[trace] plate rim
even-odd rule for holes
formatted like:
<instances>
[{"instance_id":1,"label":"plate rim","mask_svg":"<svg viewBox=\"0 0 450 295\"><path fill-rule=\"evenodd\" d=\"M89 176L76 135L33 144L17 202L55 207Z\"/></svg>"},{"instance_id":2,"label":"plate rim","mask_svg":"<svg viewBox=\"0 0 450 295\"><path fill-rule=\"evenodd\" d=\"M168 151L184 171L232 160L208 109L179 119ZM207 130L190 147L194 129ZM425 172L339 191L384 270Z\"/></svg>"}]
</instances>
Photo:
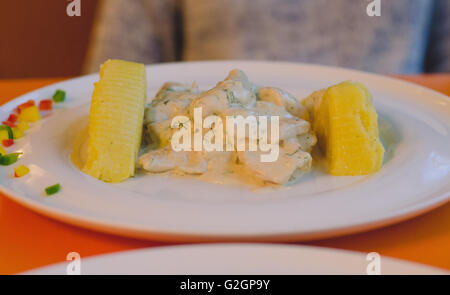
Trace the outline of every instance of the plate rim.
<instances>
[{"instance_id":1,"label":"plate rim","mask_svg":"<svg viewBox=\"0 0 450 295\"><path fill-rule=\"evenodd\" d=\"M343 236L351 234L356 234L391 225L422 215L435 209L449 202L450 193L445 194L435 202L434 198L429 201L429 205L418 206L417 210L407 210L402 214L392 214L392 217L372 222L368 222L345 227L329 228L326 230L300 233L296 232L288 232L276 234L231 234L233 235L224 234L214 235L205 233L201 234L193 232L189 233L169 232L159 232L156 230L151 230L144 226L134 226L133 230L129 226L117 223L107 222L97 219L85 216L81 217L75 214L43 205L39 202L26 198L18 197L7 189L0 185L0 192L7 196L12 200L28 209L67 224L80 227L88 230L132 238L168 242L193 242L197 243L204 242L283 242L310 241Z\"/></svg>"},{"instance_id":2,"label":"plate rim","mask_svg":"<svg viewBox=\"0 0 450 295\"><path fill-rule=\"evenodd\" d=\"M201 251L236 251L267 250L277 255L286 251L292 251L300 254L306 252L314 252L316 256L325 253L329 254L351 256L353 257L367 255L367 252L336 248L301 244L260 243L208 243L204 244L180 244L139 248L115 252L106 253L84 257L82 263L98 263L98 260L108 259L119 256L130 255L170 255L174 252L186 252L194 250ZM389 256L380 254L381 259L386 263L413 267L417 271L437 272L444 275L450 273L450 271L440 267L435 266ZM27 270L23 272L18 273L19 275L38 274L53 269L66 266L68 262L57 262Z\"/></svg>"}]
</instances>

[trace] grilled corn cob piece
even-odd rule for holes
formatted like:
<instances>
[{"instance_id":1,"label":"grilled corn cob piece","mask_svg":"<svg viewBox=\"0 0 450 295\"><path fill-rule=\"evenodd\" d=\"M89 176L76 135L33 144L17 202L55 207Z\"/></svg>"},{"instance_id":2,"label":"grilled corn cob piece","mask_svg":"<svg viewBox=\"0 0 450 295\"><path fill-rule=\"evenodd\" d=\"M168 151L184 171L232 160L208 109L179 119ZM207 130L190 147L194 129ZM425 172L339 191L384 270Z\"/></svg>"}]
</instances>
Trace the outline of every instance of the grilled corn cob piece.
<instances>
[{"instance_id":1,"label":"grilled corn cob piece","mask_svg":"<svg viewBox=\"0 0 450 295\"><path fill-rule=\"evenodd\" d=\"M120 60L108 60L100 68L100 81L96 82L92 98L89 118L87 158L83 168L83 172L106 182L120 182L135 174L135 162L141 141L145 101L146 97L146 78L144 65Z\"/></svg>"},{"instance_id":2,"label":"grilled corn cob piece","mask_svg":"<svg viewBox=\"0 0 450 295\"><path fill-rule=\"evenodd\" d=\"M325 153L331 175L362 175L376 172L382 165L384 153L384 149L379 137L377 113L372 103L372 97L368 89L361 84L347 81L331 87L324 91L315 92L302 103L310 110L313 123L313 128L316 133L321 150Z\"/></svg>"}]
</instances>

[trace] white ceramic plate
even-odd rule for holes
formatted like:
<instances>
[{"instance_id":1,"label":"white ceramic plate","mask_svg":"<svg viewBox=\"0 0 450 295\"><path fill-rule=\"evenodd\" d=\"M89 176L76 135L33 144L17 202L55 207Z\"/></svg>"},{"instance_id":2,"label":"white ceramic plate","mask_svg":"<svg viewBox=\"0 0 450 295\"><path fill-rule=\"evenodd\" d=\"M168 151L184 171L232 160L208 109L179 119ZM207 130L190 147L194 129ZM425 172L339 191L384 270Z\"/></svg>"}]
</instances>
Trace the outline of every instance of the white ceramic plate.
<instances>
[{"instance_id":1,"label":"white ceramic plate","mask_svg":"<svg viewBox=\"0 0 450 295\"><path fill-rule=\"evenodd\" d=\"M53 115L34 126L23 139L18 140L9 151L23 151L24 157L19 161L30 167L32 173L21 179L11 178L12 167L0 168L0 187L3 192L27 207L60 220L88 228L117 234L144 238L170 240L293 240L321 238L370 229L415 216L448 201L450 192L450 100L444 95L406 82L357 71L301 64L260 62L228 61L217 62L178 63L148 66L149 98L166 81L197 82L201 89L207 89L225 77L230 69L239 68L245 71L251 80L261 85L282 87L300 98L313 91L349 79L363 82L373 94L376 107L379 113L381 133L387 150L384 165L377 174L359 177L335 177L315 169L294 186L266 192L253 192L247 189L205 183L197 180L151 175L135 177L119 184L107 184L83 174L72 165L69 159L74 139L78 131L86 125L93 83L99 79L96 74L59 83L31 92L1 107L0 117L4 118L15 106L29 99L39 100L50 97L57 88L67 90L68 98ZM43 196L44 187L55 183L62 184L62 192L50 197Z\"/></svg>"},{"instance_id":2,"label":"white ceramic plate","mask_svg":"<svg viewBox=\"0 0 450 295\"><path fill-rule=\"evenodd\" d=\"M324 275L328 274L341 275L346 274L363 275L367 274L367 268L373 272L377 258L363 253L324 248L292 245L248 244L213 244L205 245L174 246L158 248L142 249L98 256L85 259L81 257L80 274L130 274L141 275L145 274L156 275L251 275L294 275L309 274ZM389 275L394 274L428 275L449 274L444 270L395 259L383 257L379 257L379 269L381 274ZM30 271L23 274L46 275L64 275L70 261Z\"/></svg>"}]
</instances>

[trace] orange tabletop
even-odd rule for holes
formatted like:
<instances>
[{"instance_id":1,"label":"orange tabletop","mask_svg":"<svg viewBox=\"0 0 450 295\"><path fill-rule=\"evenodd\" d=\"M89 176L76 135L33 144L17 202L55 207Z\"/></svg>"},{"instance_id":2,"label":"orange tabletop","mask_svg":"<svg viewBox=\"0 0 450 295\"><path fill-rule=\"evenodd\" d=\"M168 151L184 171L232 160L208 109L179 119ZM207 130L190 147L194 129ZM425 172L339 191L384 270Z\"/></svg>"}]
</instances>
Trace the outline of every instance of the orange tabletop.
<instances>
[{"instance_id":1,"label":"orange tabletop","mask_svg":"<svg viewBox=\"0 0 450 295\"><path fill-rule=\"evenodd\" d=\"M78 252L83 257L137 248L163 246L169 244L158 242L125 238L96 232L79 228L56 221L38 214L17 204L4 196L0 194L0 274L12 274L57 262L65 261L67 253L74 251ZM384 255L435 266L450 270L450 202L443 206L419 217L390 226L364 233L317 241L302 243L304 244L368 252L374 251ZM42 86L62 80L62 78L42 79L0 80L0 105L17 96ZM399 78L411 81L450 95L450 74L438 74L434 75L404 76Z\"/></svg>"}]
</instances>

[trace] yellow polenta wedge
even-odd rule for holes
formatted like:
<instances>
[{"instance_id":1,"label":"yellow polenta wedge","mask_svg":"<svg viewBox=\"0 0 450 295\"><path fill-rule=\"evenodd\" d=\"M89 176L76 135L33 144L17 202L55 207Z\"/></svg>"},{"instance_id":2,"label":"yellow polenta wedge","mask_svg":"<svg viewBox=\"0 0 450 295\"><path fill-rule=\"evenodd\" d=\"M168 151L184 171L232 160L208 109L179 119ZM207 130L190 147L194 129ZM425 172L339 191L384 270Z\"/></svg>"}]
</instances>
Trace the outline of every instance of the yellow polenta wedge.
<instances>
[{"instance_id":1,"label":"yellow polenta wedge","mask_svg":"<svg viewBox=\"0 0 450 295\"><path fill-rule=\"evenodd\" d=\"M311 111L313 120L313 128L316 133L321 150L325 152L330 174L335 175L362 175L376 172L382 165L384 153L384 149L379 137L377 114L372 102L372 97L368 89L361 84L347 81L331 87L323 91L319 91L314 93L304 101L304 105Z\"/></svg>"},{"instance_id":2,"label":"yellow polenta wedge","mask_svg":"<svg viewBox=\"0 0 450 295\"><path fill-rule=\"evenodd\" d=\"M96 82L92 98L89 119L87 157L83 168L84 172L94 177L107 182L120 182L134 175L136 157L140 146L141 140L146 92L146 79L145 68L143 64L118 60L108 60L100 68L100 81Z\"/></svg>"}]
</instances>

